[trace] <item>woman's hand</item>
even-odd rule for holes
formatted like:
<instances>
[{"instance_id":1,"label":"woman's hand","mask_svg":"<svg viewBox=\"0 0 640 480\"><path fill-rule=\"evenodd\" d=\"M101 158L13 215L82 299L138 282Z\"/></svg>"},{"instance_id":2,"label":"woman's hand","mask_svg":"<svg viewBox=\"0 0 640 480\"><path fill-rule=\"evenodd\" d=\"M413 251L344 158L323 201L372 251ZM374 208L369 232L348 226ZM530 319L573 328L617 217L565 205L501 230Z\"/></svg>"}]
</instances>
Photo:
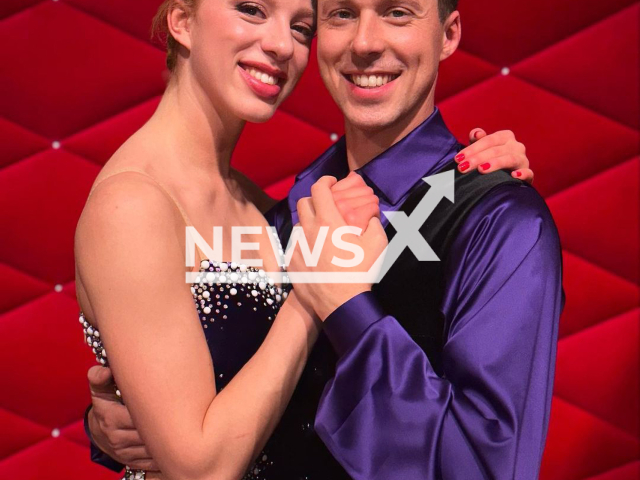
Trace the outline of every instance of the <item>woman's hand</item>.
<instances>
[{"instance_id":1,"label":"woman's hand","mask_svg":"<svg viewBox=\"0 0 640 480\"><path fill-rule=\"evenodd\" d=\"M471 145L459 152L454 159L458 164L458 170L463 173L467 173L477 168L479 172L483 174L502 169L511 170L512 177L525 181L529 184L533 183L534 173L529 167L529 162L524 144L517 141L513 132L509 130L499 131L489 135L481 128L476 128L471 131L469 135Z\"/></svg>"}]
</instances>

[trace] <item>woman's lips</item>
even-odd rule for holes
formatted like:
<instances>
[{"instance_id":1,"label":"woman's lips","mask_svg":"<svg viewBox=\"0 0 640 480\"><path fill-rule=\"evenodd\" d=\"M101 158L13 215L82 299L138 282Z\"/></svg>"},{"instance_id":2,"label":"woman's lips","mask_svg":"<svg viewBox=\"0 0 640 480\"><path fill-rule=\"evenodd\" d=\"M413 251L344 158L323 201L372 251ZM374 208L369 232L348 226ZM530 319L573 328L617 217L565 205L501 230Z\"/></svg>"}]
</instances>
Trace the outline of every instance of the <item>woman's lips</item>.
<instances>
[{"instance_id":1,"label":"woman's lips","mask_svg":"<svg viewBox=\"0 0 640 480\"><path fill-rule=\"evenodd\" d=\"M238 67L240 74L245 80L251 89L260 97L272 99L278 96L281 91L281 86L277 83L274 85L267 83L265 83L252 75L244 68L239 64ZM258 70L254 68L253 70Z\"/></svg>"}]
</instances>

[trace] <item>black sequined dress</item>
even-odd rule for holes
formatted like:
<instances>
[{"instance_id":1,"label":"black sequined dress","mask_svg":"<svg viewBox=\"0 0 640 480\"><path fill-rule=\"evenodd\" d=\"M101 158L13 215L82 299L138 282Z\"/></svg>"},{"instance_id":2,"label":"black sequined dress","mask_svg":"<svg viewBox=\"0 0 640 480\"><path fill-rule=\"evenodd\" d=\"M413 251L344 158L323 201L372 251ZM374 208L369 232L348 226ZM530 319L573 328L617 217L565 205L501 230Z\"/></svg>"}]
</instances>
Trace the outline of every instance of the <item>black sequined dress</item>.
<instances>
[{"instance_id":1,"label":"black sequined dress","mask_svg":"<svg viewBox=\"0 0 640 480\"><path fill-rule=\"evenodd\" d=\"M222 390L234 376L256 352L264 340L280 308L287 296L287 289L280 288L264 271L231 262L216 262L204 260L191 288L198 313L215 368L217 392ZM315 349L291 401L278 426L262 452L242 480L337 480L350 478L331 456L313 430L313 422L316 407L324 385L331 372L326 367L326 359L331 358L332 354L325 338L321 338L320 343ZM95 328L80 313L80 321L83 325L87 343L93 350L99 363L108 365L107 354L102 344L99 331Z\"/></svg>"}]
</instances>

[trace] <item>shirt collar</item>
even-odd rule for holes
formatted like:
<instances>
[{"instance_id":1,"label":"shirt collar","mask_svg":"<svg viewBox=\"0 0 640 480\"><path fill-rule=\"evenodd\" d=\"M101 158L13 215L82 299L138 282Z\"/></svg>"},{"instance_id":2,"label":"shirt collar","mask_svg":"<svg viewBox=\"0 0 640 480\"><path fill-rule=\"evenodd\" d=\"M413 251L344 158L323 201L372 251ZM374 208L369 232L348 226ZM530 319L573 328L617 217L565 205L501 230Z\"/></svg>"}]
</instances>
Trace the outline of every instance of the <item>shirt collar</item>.
<instances>
[{"instance_id":1,"label":"shirt collar","mask_svg":"<svg viewBox=\"0 0 640 480\"><path fill-rule=\"evenodd\" d=\"M439 170L448 163L461 147L453 135L446 126L437 106L430 116L406 136L362 167L356 170L374 190L378 195L382 194L391 205L395 205L408 194L421 178ZM296 211L296 203L300 198L308 196L312 185L322 176L329 175L342 179L349 173L346 155L346 139L342 137L316 160L296 177L296 182L289 193L289 207L292 212Z\"/></svg>"}]
</instances>

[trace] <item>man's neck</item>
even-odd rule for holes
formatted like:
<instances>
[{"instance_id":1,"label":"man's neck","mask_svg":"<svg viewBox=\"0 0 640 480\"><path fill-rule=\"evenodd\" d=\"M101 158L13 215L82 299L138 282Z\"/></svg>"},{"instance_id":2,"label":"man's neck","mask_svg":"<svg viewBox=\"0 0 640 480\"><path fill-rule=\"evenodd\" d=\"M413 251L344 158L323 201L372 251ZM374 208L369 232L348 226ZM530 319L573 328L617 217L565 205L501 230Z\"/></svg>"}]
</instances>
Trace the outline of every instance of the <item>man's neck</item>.
<instances>
[{"instance_id":1,"label":"man's neck","mask_svg":"<svg viewBox=\"0 0 640 480\"><path fill-rule=\"evenodd\" d=\"M410 116L400 119L394 124L379 130L367 130L359 128L345 119L345 136L347 159L350 172L351 171L361 168L382 153L404 138L429 117L433 113L435 106L433 100L423 107L416 115Z\"/></svg>"}]
</instances>

